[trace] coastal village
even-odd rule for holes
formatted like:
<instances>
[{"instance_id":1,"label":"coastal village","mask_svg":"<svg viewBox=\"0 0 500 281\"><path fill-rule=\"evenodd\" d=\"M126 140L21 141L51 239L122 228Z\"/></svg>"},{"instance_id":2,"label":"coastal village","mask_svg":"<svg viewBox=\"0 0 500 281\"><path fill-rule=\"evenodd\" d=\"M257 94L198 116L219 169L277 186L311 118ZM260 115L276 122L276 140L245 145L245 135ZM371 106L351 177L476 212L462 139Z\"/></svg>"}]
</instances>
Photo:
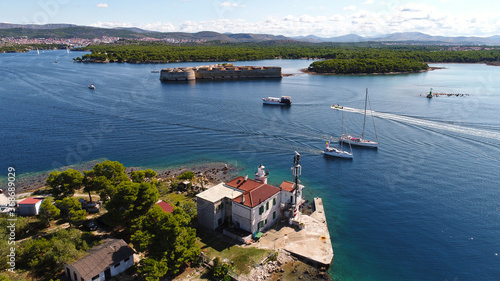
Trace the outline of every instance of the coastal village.
<instances>
[{"instance_id":1,"label":"coastal village","mask_svg":"<svg viewBox=\"0 0 500 281\"><path fill-rule=\"evenodd\" d=\"M195 202L196 215L192 216L198 242L203 244L201 252L190 263L181 265L183 269L175 274L165 274L165 279L160 276L148 280L217 280L221 277L228 280L286 280L292 276L308 279L329 280L327 270L333 260L333 250L321 198L313 198L311 203L302 196L304 187L299 180L301 172L300 155L297 151L293 159L291 181L285 179L278 187L268 184L269 172L263 164L259 165L253 178L236 174L234 170L226 165L219 164L190 170L164 171L157 175L154 171L128 169L125 180L131 184L154 182L158 187L167 182L174 187L167 195L184 196L188 201ZM17 239L16 244L22 249L37 239L43 239L74 228L82 233L89 233L98 240L94 246L76 258L66 260L53 280L142 280L136 269L137 265L144 264L152 250L136 249L133 235L129 236L125 224L113 223L109 215L115 213L112 206L119 191L107 202L103 198L89 192L87 201L77 189L73 195L69 194L61 201L53 203L51 199L65 183L55 187L51 178L58 173L47 176L46 187L20 194L14 209L7 193L0 194L1 209L5 212L15 212L18 216L36 221L43 220L55 205L63 210L62 201L78 198L79 205L74 209L84 213L79 221L66 220L54 215L49 220L59 220L64 224L49 222L49 229L39 229L38 233ZM236 249L242 253L253 250L260 251L255 260L238 265L233 261L214 255L221 252L203 250L217 247L222 240L227 250ZM186 206L172 201L170 197L160 196L167 201L155 198L153 205L158 207L158 212L172 215L187 214L180 210ZM93 166L109 169L118 162L106 161ZM212 275L216 268L223 270L216 275ZM126 206L120 206L120 212L124 212ZM51 202L49 207L44 201ZM28 273L27 277L36 277ZM86 170L85 175L91 174Z\"/></svg>"}]
</instances>

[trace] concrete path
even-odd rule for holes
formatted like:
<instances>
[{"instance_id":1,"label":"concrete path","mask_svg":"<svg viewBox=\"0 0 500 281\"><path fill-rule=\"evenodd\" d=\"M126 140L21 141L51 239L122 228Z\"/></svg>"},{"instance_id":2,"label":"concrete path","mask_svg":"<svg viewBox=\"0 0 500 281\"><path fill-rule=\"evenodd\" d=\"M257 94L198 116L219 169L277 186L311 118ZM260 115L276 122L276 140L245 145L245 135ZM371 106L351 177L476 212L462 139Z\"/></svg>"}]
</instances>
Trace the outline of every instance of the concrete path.
<instances>
[{"instance_id":1,"label":"concrete path","mask_svg":"<svg viewBox=\"0 0 500 281\"><path fill-rule=\"evenodd\" d=\"M265 232L256 244L256 247L270 249L283 249L291 253L309 260L314 263L318 263L323 266L329 266L333 260L334 255L321 198L314 198L315 212L309 215L300 214L298 221L304 224L304 228L300 229L289 225L287 221L280 221L271 229Z\"/></svg>"}]
</instances>

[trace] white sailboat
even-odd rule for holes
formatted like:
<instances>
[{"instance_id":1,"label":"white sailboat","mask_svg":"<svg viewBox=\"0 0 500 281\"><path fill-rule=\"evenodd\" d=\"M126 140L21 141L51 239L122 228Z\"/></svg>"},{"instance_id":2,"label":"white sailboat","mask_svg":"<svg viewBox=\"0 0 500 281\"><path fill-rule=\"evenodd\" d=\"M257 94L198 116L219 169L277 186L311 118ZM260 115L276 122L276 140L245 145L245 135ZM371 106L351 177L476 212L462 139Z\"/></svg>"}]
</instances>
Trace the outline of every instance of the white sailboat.
<instances>
[{"instance_id":1,"label":"white sailboat","mask_svg":"<svg viewBox=\"0 0 500 281\"><path fill-rule=\"evenodd\" d=\"M66 47L66 53L69 54L69 49L70 48Z\"/></svg>"},{"instance_id":2,"label":"white sailboat","mask_svg":"<svg viewBox=\"0 0 500 281\"><path fill-rule=\"evenodd\" d=\"M366 115L368 99L368 89L366 89L365 102L364 114L363 129L362 133L360 137L351 135L346 133L341 135L340 140L342 142L348 143L354 145L373 148L378 148L379 144L375 126L374 119L372 114L371 105L370 106L370 112L372 119L373 125L376 141L372 141L365 138L364 133L365 135Z\"/></svg>"},{"instance_id":3,"label":"white sailboat","mask_svg":"<svg viewBox=\"0 0 500 281\"><path fill-rule=\"evenodd\" d=\"M94 90L95 88L94 82L92 77L92 73L91 76L91 84L88 85L88 88Z\"/></svg>"},{"instance_id":4,"label":"white sailboat","mask_svg":"<svg viewBox=\"0 0 500 281\"><path fill-rule=\"evenodd\" d=\"M39 51L37 47L37 55L39 55Z\"/></svg>"},{"instance_id":5,"label":"white sailboat","mask_svg":"<svg viewBox=\"0 0 500 281\"><path fill-rule=\"evenodd\" d=\"M324 151L323 152L324 155L342 158L353 159L353 155L351 146L349 143L350 152L346 151L343 150L343 142L340 142L340 147L334 147L330 146L331 140L332 142L332 137L330 137L330 142L326 142L326 147ZM342 132L344 128L343 115L343 111L342 113Z\"/></svg>"}]
</instances>

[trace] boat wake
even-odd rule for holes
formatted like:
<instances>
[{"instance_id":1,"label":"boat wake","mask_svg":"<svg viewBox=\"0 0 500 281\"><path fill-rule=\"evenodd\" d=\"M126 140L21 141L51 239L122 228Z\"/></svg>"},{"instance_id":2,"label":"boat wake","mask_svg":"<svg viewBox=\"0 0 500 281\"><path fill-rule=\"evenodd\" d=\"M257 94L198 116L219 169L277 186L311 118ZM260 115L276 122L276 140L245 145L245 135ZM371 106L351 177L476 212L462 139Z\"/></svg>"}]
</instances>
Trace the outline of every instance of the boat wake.
<instances>
[{"instance_id":1,"label":"boat wake","mask_svg":"<svg viewBox=\"0 0 500 281\"><path fill-rule=\"evenodd\" d=\"M497 140L500 140L500 132L474 128L470 127L455 125L443 122L426 120L421 119L413 117L404 116L395 114L372 111L373 116L384 119L391 120L414 125L435 129L449 131L455 133L470 135L475 136ZM347 107L344 106L341 110L355 113L364 114L364 109L359 109ZM368 115L369 111L368 109L367 113Z\"/></svg>"}]
</instances>

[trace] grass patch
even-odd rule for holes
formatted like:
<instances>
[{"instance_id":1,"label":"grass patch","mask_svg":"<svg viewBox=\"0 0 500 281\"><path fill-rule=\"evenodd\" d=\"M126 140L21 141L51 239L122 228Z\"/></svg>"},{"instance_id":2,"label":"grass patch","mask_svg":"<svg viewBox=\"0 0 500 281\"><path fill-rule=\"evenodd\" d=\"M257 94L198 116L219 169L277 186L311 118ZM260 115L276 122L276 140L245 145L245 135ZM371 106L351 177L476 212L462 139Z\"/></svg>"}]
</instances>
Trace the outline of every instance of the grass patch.
<instances>
[{"instance_id":1,"label":"grass patch","mask_svg":"<svg viewBox=\"0 0 500 281\"><path fill-rule=\"evenodd\" d=\"M198 235L197 243L200 247L204 254L212 259L218 256L221 260L227 259L229 262L234 261L234 271L239 274L248 274L255 263L259 263L268 255L273 251L263 249L259 249L252 247L243 247L230 240L230 238L222 234L203 230L205 231L197 231Z\"/></svg>"},{"instance_id":2,"label":"grass patch","mask_svg":"<svg viewBox=\"0 0 500 281\"><path fill-rule=\"evenodd\" d=\"M180 203L180 205L191 204L193 203L193 199L181 193L173 192L160 196L160 200L161 199L169 204L173 206L176 206L177 203Z\"/></svg>"}]
</instances>

